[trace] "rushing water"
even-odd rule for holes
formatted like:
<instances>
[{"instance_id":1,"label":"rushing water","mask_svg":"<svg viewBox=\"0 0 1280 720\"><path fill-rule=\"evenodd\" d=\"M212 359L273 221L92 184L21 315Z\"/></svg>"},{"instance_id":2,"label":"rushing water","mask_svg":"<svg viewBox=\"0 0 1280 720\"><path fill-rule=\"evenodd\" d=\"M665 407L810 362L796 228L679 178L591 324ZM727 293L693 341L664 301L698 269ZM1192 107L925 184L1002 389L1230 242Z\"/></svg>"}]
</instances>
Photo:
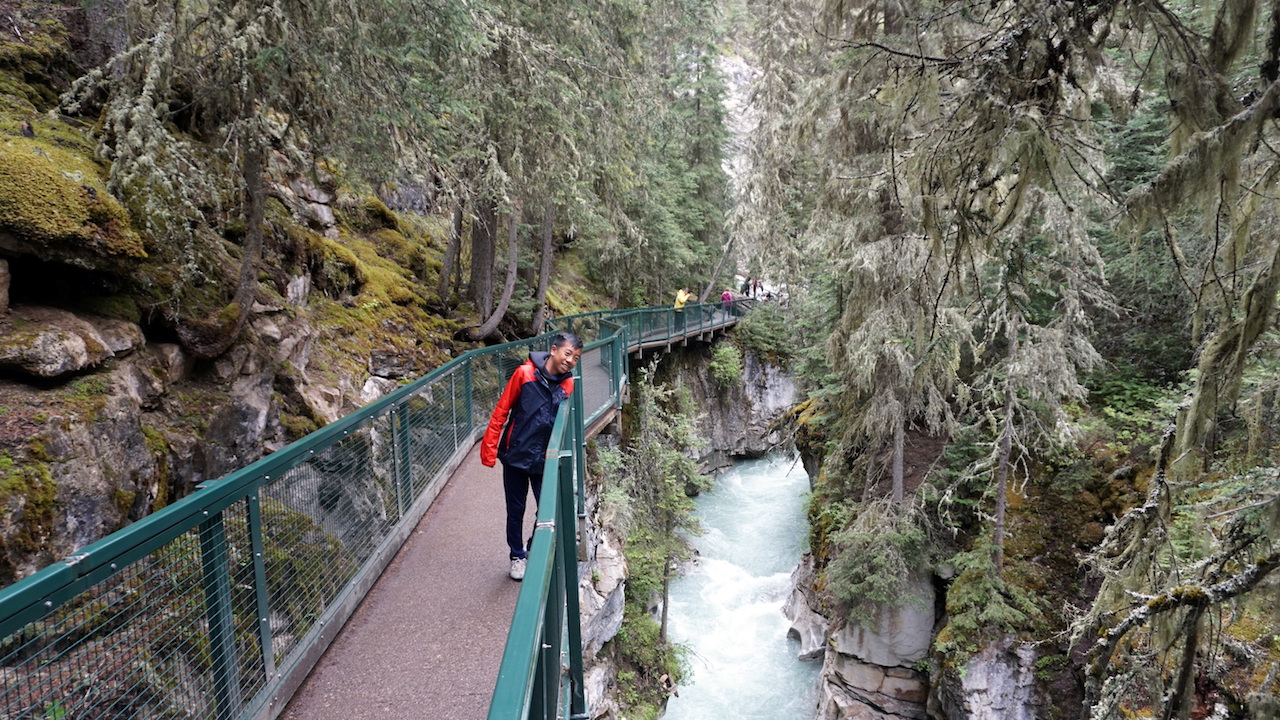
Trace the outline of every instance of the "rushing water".
<instances>
[{"instance_id":1,"label":"rushing water","mask_svg":"<svg viewBox=\"0 0 1280 720\"><path fill-rule=\"evenodd\" d=\"M799 642L785 637L789 624L781 611L789 591L790 575L802 554L807 530L803 499L809 487L802 466L781 455L765 459L742 462L717 478L715 488L698 498L696 512L706 533L691 540L700 555L671 586L669 628L673 640L686 646L692 675L669 702L665 720L715 720L730 718L770 720L812 720L816 707L816 681L821 663L798 661Z\"/></svg>"}]
</instances>

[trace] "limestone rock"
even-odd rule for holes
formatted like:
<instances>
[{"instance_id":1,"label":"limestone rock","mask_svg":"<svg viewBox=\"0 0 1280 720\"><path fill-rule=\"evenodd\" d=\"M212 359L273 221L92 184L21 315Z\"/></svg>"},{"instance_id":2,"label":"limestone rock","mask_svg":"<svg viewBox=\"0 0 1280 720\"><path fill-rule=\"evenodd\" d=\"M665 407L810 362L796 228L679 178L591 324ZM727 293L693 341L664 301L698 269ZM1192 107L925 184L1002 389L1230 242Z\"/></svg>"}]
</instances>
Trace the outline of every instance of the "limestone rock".
<instances>
[{"instance_id":1,"label":"limestone rock","mask_svg":"<svg viewBox=\"0 0 1280 720\"><path fill-rule=\"evenodd\" d=\"M209 469L214 476L245 466L260 456L263 439L267 434L269 421L278 415L278 410L273 408L271 374L263 374L255 377L242 377L234 380L228 402L214 411L203 438L212 446L217 463Z\"/></svg>"},{"instance_id":2,"label":"limestone rock","mask_svg":"<svg viewBox=\"0 0 1280 720\"><path fill-rule=\"evenodd\" d=\"M394 381L383 377L371 376L365 383L361 390L360 395L361 402L368 404L373 402L397 389L400 386Z\"/></svg>"},{"instance_id":3,"label":"limestone rock","mask_svg":"<svg viewBox=\"0 0 1280 720\"><path fill-rule=\"evenodd\" d=\"M416 374L417 369L412 357L393 350L375 350L371 352L368 365L370 374L376 376L394 379Z\"/></svg>"},{"instance_id":4,"label":"limestone rock","mask_svg":"<svg viewBox=\"0 0 1280 720\"><path fill-rule=\"evenodd\" d=\"M67 311L35 306L14 307L9 317L0 321L0 367L16 370L38 377L52 378L94 367L113 354L106 341L93 325Z\"/></svg>"},{"instance_id":5,"label":"limestone rock","mask_svg":"<svg viewBox=\"0 0 1280 720\"><path fill-rule=\"evenodd\" d=\"M157 359L166 379L170 382L177 382L187 377L191 371L191 360L177 343L154 343L150 347L152 353Z\"/></svg>"},{"instance_id":6,"label":"limestone rock","mask_svg":"<svg viewBox=\"0 0 1280 720\"><path fill-rule=\"evenodd\" d=\"M793 589L783 608L783 613L791 622L788 632L788 636L799 640L801 647L798 654L798 659L805 661L821 659L826 651L828 624L825 618L814 610L810 598L812 591L812 557L806 557L797 567L792 576Z\"/></svg>"},{"instance_id":7,"label":"limestone rock","mask_svg":"<svg viewBox=\"0 0 1280 720\"><path fill-rule=\"evenodd\" d=\"M293 180L289 186L292 191L309 202L327 205L331 204L336 198L334 193L301 180Z\"/></svg>"},{"instance_id":8,"label":"limestone rock","mask_svg":"<svg viewBox=\"0 0 1280 720\"><path fill-rule=\"evenodd\" d=\"M252 321L251 326L259 338L265 342L275 345L279 343L283 338L283 334L278 324L269 318L261 317L257 317Z\"/></svg>"},{"instance_id":9,"label":"limestone rock","mask_svg":"<svg viewBox=\"0 0 1280 720\"><path fill-rule=\"evenodd\" d=\"M699 452L704 471L711 472L727 467L735 457L760 457L782 440L771 427L772 423L796 401L796 383L785 371L757 358L754 353L747 352L743 360L743 383L723 391L703 368L704 360L691 356L686 359L677 359L675 367L676 383L689 388L697 403L717 406L714 410L709 410L700 417L700 435L708 440L707 446Z\"/></svg>"},{"instance_id":10,"label":"limestone rock","mask_svg":"<svg viewBox=\"0 0 1280 720\"><path fill-rule=\"evenodd\" d=\"M614 637L621 628L623 617L625 582L627 567L616 539L608 532L602 534L596 545L594 562L583 568L585 576L579 584L579 600L582 617L582 636L585 656L594 657L603 645Z\"/></svg>"},{"instance_id":11,"label":"limestone rock","mask_svg":"<svg viewBox=\"0 0 1280 720\"><path fill-rule=\"evenodd\" d=\"M291 304L297 306L303 305L310 291L311 281L310 275L305 274L292 277L286 287L286 300Z\"/></svg>"},{"instance_id":12,"label":"limestone rock","mask_svg":"<svg viewBox=\"0 0 1280 720\"><path fill-rule=\"evenodd\" d=\"M934 622L934 591L928 576L917 576L909 580L904 596L909 599L900 607L882 608L876 628L867 628L855 623L847 625L833 634L835 647L839 652L856 657L864 662L885 666L908 666L927 657L931 645Z\"/></svg>"},{"instance_id":13,"label":"limestone rock","mask_svg":"<svg viewBox=\"0 0 1280 720\"><path fill-rule=\"evenodd\" d=\"M617 717L617 703L612 699L612 689L616 683L616 669L606 664L598 664L585 669L583 682L586 704L591 714L591 720L610 720Z\"/></svg>"},{"instance_id":14,"label":"limestone rock","mask_svg":"<svg viewBox=\"0 0 1280 720\"><path fill-rule=\"evenodd\" d=\"M875 664L862 662L851 656L833 652L828 654L822 673L823 683L820 694L820 717L842 720L861 718L926 720L927 714L925 702L927 698L927 682L924 675L914 674L910 677L889 676L890 669Z\"/></svg>"},{"instance_id":15,"label":"limestone rock","mask_svg":"<svg viewBox=\"0 0 1280 720\"><path fill-rule=\"evenodd\" d=\"M83 316L83 319L94 327L108 349L116 356L127 354L145 345L145 338L141 329L137 324L123 320L96 316Z\"/></svg>"},{"instance_id":16,"label":"limestone rock","mask_svg":"<svg viewBox=\"0 0 1280 720\"><path fill-rule=\"evenodd\" d=\"M1035 674L1036 650L1032 647L1018 643L1014 637L1006 636L989 645L968 661L962 673L950 672L945 674L937 692L938 700L945 717L949 720L1032 720L1040 716L1041 703L1037 696Z\"/></svg>"}]
</instances>

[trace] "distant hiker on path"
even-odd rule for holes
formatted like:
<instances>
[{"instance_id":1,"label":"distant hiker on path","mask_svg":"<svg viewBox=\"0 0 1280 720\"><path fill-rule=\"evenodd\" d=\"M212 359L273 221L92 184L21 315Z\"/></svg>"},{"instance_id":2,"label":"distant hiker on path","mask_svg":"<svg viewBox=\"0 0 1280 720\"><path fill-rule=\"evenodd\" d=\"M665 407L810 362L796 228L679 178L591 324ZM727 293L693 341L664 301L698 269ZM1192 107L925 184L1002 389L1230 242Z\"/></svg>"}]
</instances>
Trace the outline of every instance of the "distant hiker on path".
<instances>
[{"instance_id":1,"label":"distant hiker on path","mask_svg":"<svg viewBox=\"0 0 1280 720\"><path fill-rule=\"evenodd\" d=\"M683 333L685 325L685 319L683 309L686 303L695 296L685 288L682 288L677 291L673 307L675 311L675 324L677 333Z\"/></svg>"},{"instance_id":2,"label":"distant hiker on path","mask_svg":"<svg viewBox=\"0 0 1280 720\"><path fill-rule=\"evenodd\" d=\"M723 310L728 314L732 315L734 310L733 293L731 289L725 288L721 295L721 301Z\"/></svg>"},{"instance_id":3,"label":"distant hiker on path","mask_svg":"<svg viewBox=\"0 0 1280 720\"><path fill-rule=\"evenodd\" d=\"M536 503L539 499L548 443L559 405L574 389L572 371L582 355L583 341L573 333L562 332L554 338L549 352L531 352L528 359L513 373L492 414L481 445L481 463L492 468L498 459L502 461L506 514L506 540L509 548L510 577L518 581L524 579L527 563L527 548L522 537L523 521L528 493L531 487Z\"/></svg>"}]
</instances>

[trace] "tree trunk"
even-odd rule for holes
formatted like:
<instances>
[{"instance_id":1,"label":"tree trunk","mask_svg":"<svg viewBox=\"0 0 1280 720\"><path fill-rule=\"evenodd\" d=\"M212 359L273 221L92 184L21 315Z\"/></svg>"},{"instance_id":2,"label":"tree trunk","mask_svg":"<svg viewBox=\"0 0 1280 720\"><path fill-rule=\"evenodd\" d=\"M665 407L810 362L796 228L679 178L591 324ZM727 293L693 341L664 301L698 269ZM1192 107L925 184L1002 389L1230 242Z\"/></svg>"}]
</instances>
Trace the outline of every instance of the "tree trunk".
<instances>
[{"instance_id":1,"label":"tree trunk","mask_svg":"<svg viewBox=\"0 0 1280 720\"><path fill-rule=\"evenodd\" d=\"M669 605L669 592L671 577L670 566L671 568L671 560L669 557L664 564L662 586L662 607L660 619L660 639L665 642L668 637Z\"/></svg>"},{"instance_id":2,"label":"tree trunk","mask_svg":"<svg viewBox=\"0 0 1280 720\"><path fill-rule=\"evenodd\" d=\"M490 316L493 305L493 269L496 245L496 218L494 202L489 198L481 198L477 204L477 216L471 232L472 263L468 291L469 297L480 313L482 320L487 320Z\"/></svg>"},{"instance_id":3,"label":"tree trunk","mask_svg":"<svg viewBox=\"0 0 1280 720\"><path fill-rule=\"evenodd\" d=\"M730 237L726 243L721 257L709 281L708 285L698 299L698 303L704 303L719 282L719 278L730 255L731 255L734 243L734 238Z\"/></svg>"},{"instance_id":4,"label":"tree trunk","mask_svg":"<svg viewBox=\"0 0 1280 720\"><path fill-rule=\"evenodd\" d=\"M450 281L453 275L455 263L458 259L462 225L462 205L460 200L455 205L453 213L451 230L445 254L440 272L437 291L442 303L447 305L449 299Z\"/></svg>"},{"instance_id":5,"label":"tree trunk","mask_svg":"<svg viewBox=\"0 0 1280 720\"><path fill-rule=\"evenodd\" d=\"M183 346L198 358L212 358L223 354L235 343L252 312L252 305L255 299L264 241L263 223L265 198L262 150L249 140L246 144L242 173L247 205L245 209L246 231L242 258L236 290L233 300L215 318L178 325L177 333Z\"/></svg>"},{"instance_id":6,"label":"tree trunk","mask_svg":"<svg viewBox=\"0 0 1280 720\"><path fill-rule=\"evenodd\" d=\"M546 295L552 266L553 254L553 231L554 205L548 200L545 210L542 237L541 262L535 298L535 312L532 325L532 332L536 335L542 333L547 315L545 304Z\"/></svg>"},{"instance_id":7,"label":"tree trunk","mask_svg":"<svg viewBox=\"0 0 1280 720\"><path fill-rule=\"evenodd\" d=\"M1003 565L1003 547L1006 526L1008 479L1012 446L1014 405L1015 395L1011 383L1006 379L1004 415L998 450L999 454L996 471L995 506L993 536L993 557L997 575L1002 577ZM1019 329L1017 323L1011 323L1009 333L1008 366L1012 367L1016 359Z\"/></svg>"},{"instance_id":8,"label":"tree trunk","mask_svg":"<svg viewBox=\"0 0 1280 720\"><path fill-rule=\"evenodd\" d=\"M896 507L902 505L904 497L904 452L905 418L900 414L895 423L894 430L892 465L892 488L893 502Z\"/></svg>"},{"instance_id":9,"label":"tree trunk","mask_svg":"<svg viewBox=\"0 0 1280 720\"><path fill-rule=\"evenodd\" d=\"M495 331L504 317L515 289L518 266L518 245L517 241L519 218L519 208L517 207L509 214L509 244L507 273L502 295L497 308L493 313L473 334L473 338L477 340L487 337Z\"/></svg>"},{"instance_id":10,"label":"tree trunk","mask_svg":"<svg viewBox=\"0 0 1280 720\"><path fill-rule=\"evenodd\" d=\"M1174 679L1161 720L1185 719L1189 716L1194 688L1194 676L1195 662L1200 636L1200 622L1204 611L1204 607L1191 607L1188 612L1181 635L1185 639L1183 652L1178 673Z\"/></svg>"}]
</instances>

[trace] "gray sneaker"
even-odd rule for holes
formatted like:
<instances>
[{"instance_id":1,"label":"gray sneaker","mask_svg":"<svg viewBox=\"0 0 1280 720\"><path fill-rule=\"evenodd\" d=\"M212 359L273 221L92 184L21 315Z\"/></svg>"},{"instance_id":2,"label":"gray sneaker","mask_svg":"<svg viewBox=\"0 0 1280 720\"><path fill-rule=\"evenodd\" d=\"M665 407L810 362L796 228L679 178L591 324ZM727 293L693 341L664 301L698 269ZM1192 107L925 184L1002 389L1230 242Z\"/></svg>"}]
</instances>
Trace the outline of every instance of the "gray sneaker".
<instances>
[{"instance_id":1,"label":"gray sneaker","mask_svg":"<svg viewBox=\"0 0 1280 720\"><path fill-rule=\"evenodd\" d=\"M510 576L513 580L520 581L524 578L526 572L527 562L527 558L515 558L511 560L510 571Z\"/></svg>"}]
</instances>

